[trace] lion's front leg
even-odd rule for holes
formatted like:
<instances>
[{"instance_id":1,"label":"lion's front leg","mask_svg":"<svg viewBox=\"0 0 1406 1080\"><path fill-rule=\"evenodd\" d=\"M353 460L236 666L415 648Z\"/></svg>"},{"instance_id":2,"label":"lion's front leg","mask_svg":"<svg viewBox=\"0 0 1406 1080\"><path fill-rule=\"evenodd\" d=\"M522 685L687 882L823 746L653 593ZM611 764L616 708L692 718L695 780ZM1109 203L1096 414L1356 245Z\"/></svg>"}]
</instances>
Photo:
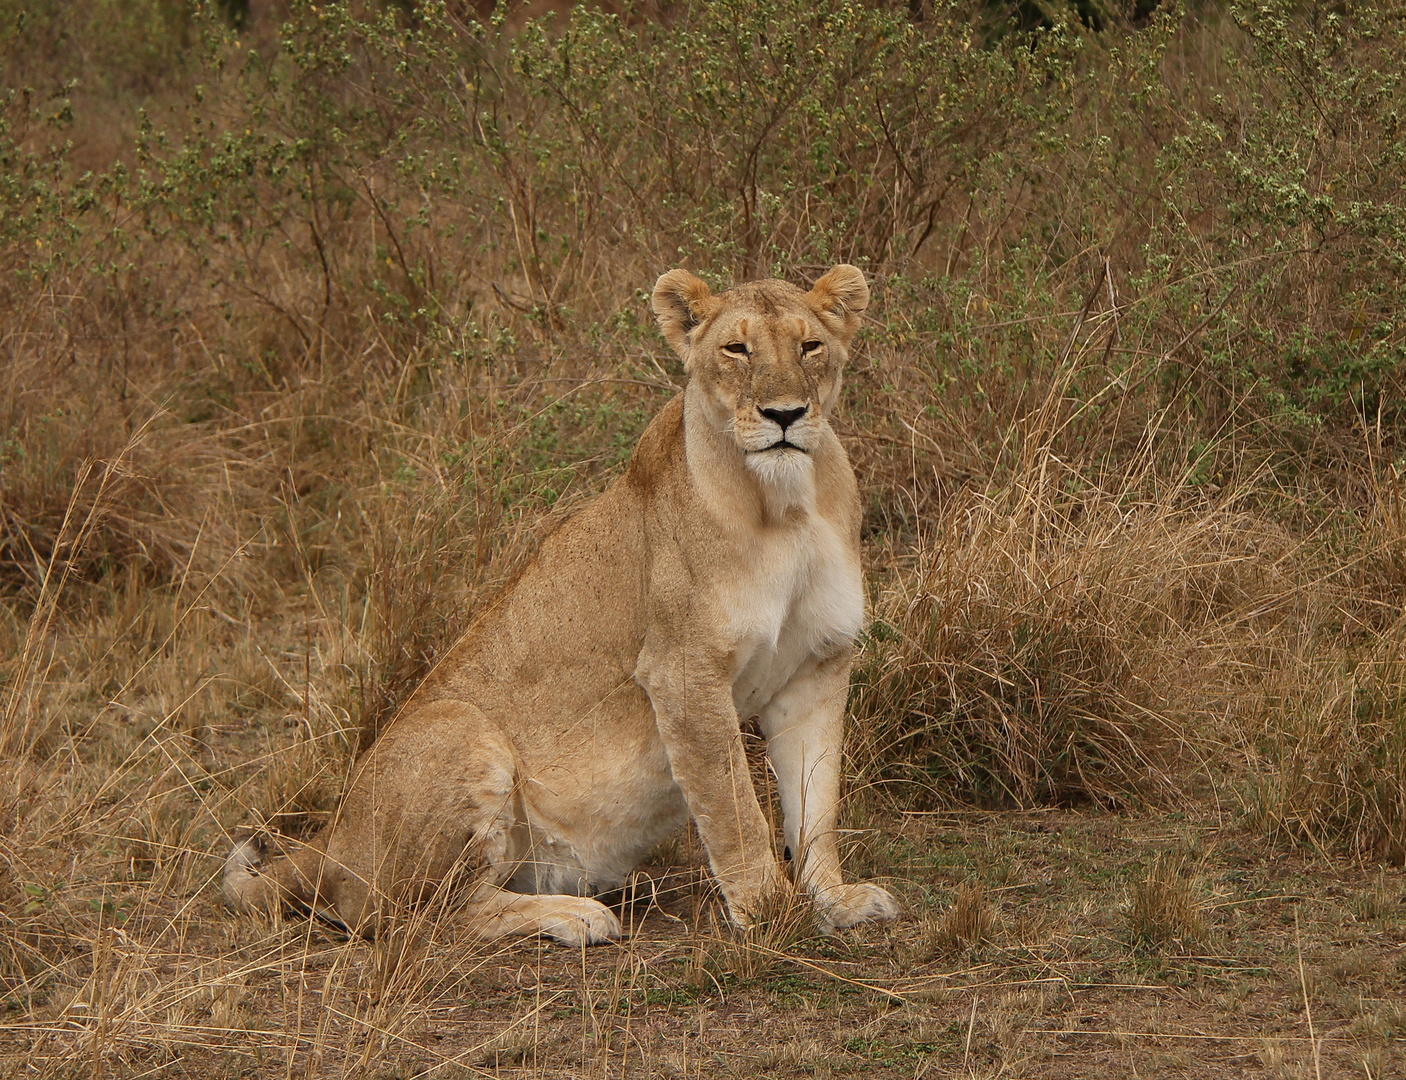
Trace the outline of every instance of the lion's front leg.
<instances>
[{"instance_id":1,"label":"lion's front leg","mask_svg":"<svg viewBox=\"0 0 1406 1080\"><path fill-rule=\"evenodd\" d=\"M749 926L767 895L787 885L772 849L770 832L751 780L726 667L698 650L679 649L663 657L648 650L640 656L635 678L649 694L675 782L679 785L709 855L710 867L723 892L734 924Z\"/></svg>"},{"instance_id":2,"label":"lion's front leg","mask_svg":"<svg viewBox=\"0 0 1406 1080\"><path fill-rule=\"evenodd\" d=\"M810 659L758 716L782 806L786 844L796 867L796 882L813 897L824 923L833 928L844 928L861 922L890 920L899 914L899 905L887 890L869 883L847 884L842 881L837 836L845 706L852 658L847 654L826 660Z\"/></svg>"}]
</instances>

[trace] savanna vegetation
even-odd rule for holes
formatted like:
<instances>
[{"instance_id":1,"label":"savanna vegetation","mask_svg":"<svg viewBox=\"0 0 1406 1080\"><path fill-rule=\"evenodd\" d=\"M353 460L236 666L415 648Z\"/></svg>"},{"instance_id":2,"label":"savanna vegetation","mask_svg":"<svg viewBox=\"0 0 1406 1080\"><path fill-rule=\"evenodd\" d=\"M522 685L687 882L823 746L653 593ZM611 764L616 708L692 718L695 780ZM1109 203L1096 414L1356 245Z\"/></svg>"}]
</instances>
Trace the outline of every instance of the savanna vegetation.
<instances>
[{"instance_id":1,"label":"savanna vegetation","mask_svg":"<svg viewBox=\"0 0 1406 1080\"><path fill-rule=\"evenodd\" d=\"M1406 1059L1406 408L1406 7L1398 1L1161 4L726 0L564 10L540 19L443 0L374 3L0 0L0 1056L5 1074L32 1076L1241 1076L1397 1076ZM876 290L837 424L862 479L872 613L852 691L850 869L892 885L910 911L898 927L824 940L794 911L739 937L723 928L691 835L662 849L624 906L638 933L593 952L466 943L439 909L368 944L306 920L258 926L222 912L215 884L231 830L251 825L304 836L328 818L358 748L555 523L620 473L642 428L683 381L648 312L647 291L661 271L683 264L717 285L768 274L808 283L838 260L863 265Z\"/></svg>"}]
</instances>

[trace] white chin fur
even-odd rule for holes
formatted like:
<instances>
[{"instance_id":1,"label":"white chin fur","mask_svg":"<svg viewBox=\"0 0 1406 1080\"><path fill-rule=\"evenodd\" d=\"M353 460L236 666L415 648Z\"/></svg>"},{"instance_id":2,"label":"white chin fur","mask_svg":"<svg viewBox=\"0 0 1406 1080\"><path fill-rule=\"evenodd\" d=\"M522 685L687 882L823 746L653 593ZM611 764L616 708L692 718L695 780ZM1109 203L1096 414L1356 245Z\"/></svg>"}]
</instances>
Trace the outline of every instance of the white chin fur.
<instances>
[{"instance_id":1,"label":"white chin fur","mask_svg":"<svg viewBox=\"0 0 1406 1080\"><path fill-rule=\"evenodd\" d=\"M767 505L768 512L773 516L780 516L792 508L813 508L815 493L813 463L809 454L796 450L783 449L748 454L746 460L747 466L759 480Z\"/></svg>"}]
</instances>

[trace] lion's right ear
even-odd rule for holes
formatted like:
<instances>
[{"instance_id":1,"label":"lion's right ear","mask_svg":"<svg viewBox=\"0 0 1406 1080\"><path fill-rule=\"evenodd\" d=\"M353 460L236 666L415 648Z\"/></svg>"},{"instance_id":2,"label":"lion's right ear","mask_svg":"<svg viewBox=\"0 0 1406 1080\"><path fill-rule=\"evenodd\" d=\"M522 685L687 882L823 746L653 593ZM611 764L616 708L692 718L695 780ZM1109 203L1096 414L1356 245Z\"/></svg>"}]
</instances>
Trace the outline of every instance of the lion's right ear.
<instances>
[{"instance_id":1,"label":"lion's right ear","mask_svg":"<svg viewBox=\"0 0 1406 1080\"><path fill-rule=\"evenodd\" d=\"M662 275L657 281L652 294L652 307L664 337L680 356L684 358L688 332L717 312L718 302L704 282L684 269L673 269Z\"/></svg>"}]
</instances>

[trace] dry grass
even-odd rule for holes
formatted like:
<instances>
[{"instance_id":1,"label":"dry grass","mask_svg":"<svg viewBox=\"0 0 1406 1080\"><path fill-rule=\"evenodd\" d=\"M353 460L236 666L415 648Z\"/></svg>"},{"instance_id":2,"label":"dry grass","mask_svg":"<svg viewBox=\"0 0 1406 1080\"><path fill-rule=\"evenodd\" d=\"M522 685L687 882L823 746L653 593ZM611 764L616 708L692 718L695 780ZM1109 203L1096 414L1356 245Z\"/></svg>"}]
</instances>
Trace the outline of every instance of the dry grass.
<instances>
[{"instance_id":1,"label":"dry grass","mask_svg":"<svg viewBox=\"0 0 1406 1080\"><path fill-rule=\"evenodd\" d=\"M968 881L956 888L951 904L944 913L929 915L921 924L910 958L919 961L959 956L965 952L978 950L993 937L996 927L996 915L989 903L984 885L979 881Z\"/></svg>"},{"instance_id":2,"label":"dry grass","mask_svg":"<svg viewBox=\"0 0 1406 1080\"><path fill-rule=\"evenodd\" d=\"M1128 910L1129 931L1135 944L1156 950L1186 950L1202 942L1207 932L1194 871L1183 856L1159 852L1144 873L1134 884Z\"/></svg>"},{"instance_id":3,"label":"dry grass","mask_svg":"<svg viewBox=\"0 0 1406 1080\"><path fill-rule=\"evenodd\" d=\"M0 1071L39 1076L521 1076L878 1075L1298 1074L1391 1075L1400 1059L1400 864L1406 857L1406 496L1401 469L1401 152L1400 23L1389 8L1203 10L1132 29L1108 6L1103 36L1056 19L1033 48L983 9L923 7L679 6L657 21L579 11L570 25L506 36L454 5L251 5L256 22L237 34L217 11L153 3L4 6L0 157L0 698ZM744 937L723 931L691 838L668 847L629 907L638 935L584 958L532 943L490 949L465 941L450 912L431 907L371 945L302 921L260 927L222 914L211 887L231 830L253 824L303 837L331 814L357 749L557 521L607 484L683 375L651 328L642 289L679 262L720 281L769 272L807 281L841 258L865 264L876 292L838 423L861 477L874 612L855 684L851 864L901 891L913 917L892 931L823 940L801 904L775 911Z\"/></svg>"}]
</instances>

